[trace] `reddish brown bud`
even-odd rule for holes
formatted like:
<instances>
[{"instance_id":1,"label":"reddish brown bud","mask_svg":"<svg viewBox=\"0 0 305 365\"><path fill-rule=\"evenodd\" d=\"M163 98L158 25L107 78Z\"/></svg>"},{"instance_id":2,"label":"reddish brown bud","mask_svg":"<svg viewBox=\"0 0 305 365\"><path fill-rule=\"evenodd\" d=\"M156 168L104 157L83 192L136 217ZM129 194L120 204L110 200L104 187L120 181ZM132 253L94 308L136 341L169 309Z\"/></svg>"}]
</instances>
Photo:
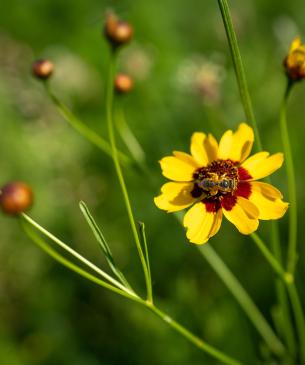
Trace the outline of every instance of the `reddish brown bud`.
<instances>
[{"instance_id":1,"label":"reddish brown bud","mask_svg":"<svg viewBox=\"0 0 305 365\"><path fill-rule=\"evenodd\" d=\"M54 70L54 66L52 62L48 60L44 59L42 59L34 62L32 66L32 74L37 78L44 80L48 79L52 74Z\"/></svg>"},{"instance_id":2,"label":"reddish brown bud","mask_svg":"<svg viewBox=\"0 0 305 365\"><path fill-rule=\"evenodd\" d=\"M13 215L17 215L29 209L33 202L33 193L30 187L26 184L22 182L11 182L2 187L0 191L0 205L3 211L7 214Z\"/></svg>"},{"instance_id":3,"label":"reddish brown bud","mask_svg":"<svg viewBox=\"0 0 305 365\"><path fill-rule=\"evenodd\" d=\"M118 93L123 94L130 92L133 88L134 83L131 77L125 74L118 74L115 79L114 82L115 91Z\"/></svg>"},{"instance_id":4,"label":"reddish brown bud","mask_svg":"<svg viewBox=\"0 0 305 365\"><path fill-rule=\"evenodd\" d=\"M104 29L104 33L106 37L112 46L116 48L117 47L123 45L127 43L132 39L133 35L133 27L127 22L121 20L113 13L109 13L106 17L106 19Z\"/></svg>"}]
</instances>

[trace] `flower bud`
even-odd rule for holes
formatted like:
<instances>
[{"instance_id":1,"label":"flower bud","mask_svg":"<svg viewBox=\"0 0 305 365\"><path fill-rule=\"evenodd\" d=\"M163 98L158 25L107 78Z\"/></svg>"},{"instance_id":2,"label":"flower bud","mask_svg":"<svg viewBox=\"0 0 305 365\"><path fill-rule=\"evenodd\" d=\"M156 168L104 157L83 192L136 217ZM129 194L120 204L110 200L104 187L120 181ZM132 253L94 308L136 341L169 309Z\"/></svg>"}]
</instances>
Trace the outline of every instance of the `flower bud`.
<instances>
[{"instance_id":1,"label":"flower bud","mask_svg":"<svg viewBox=\"0 0 305 365\"><path fill-rule=\"evenodd\" d=\"M114 82L115 91L120 94L124 94L130 92L133 88L134 83L131 77L125 74L118 74L115 79Z\"/></svg>"},{"instance_id":2,"label":"flower bud","mask_svg":"<svg viewBox=\"0 0 305 365\"><path fill-rule=\"evenodd\" d=\"M284 65L286 73L288 77L291 81L297 81L301 80L305 78L305 44L301 45L301 39L298 37L292 41L289 52L284 61Z\"/></svg>"},{"instance_id":3,"label":"flower bud","mask_svg":"<svg viewBox=\"0 0 305 365\"><path fill-rule=\"evenodd\" d=\"M33 193L31 188L26 184L22 182L11 182L2 187L0 191L0 205L3 211L7 214L13 215L17 215L29 209L33 202Z\"/></svg>"},{"instance_id":4,"label":"flower bud","mask_svg":"<svg viewBox=\"0 0 305 365\"><path fill-rule=\"evenodd\" d=\"M123 21L117 17L114 13L109 13L106 17L106 19L104 29L104 33L110 44L115 48L116 48L127 43L132 39L133 35L133 27L127 22Z\"/></svg>"},{"instance_id":5,"label":"flower bud","mask_svg":"<svg viewBox=\"0 0 305 365\"><path fill-rule=\"evenodd\" d=\"M42 59L34 62L32 66L32 73L35 77L39 79L44 80L48 79L52 74L54 70L54 66L52 62L46 59Z\"/></svg>"}]
</instances>

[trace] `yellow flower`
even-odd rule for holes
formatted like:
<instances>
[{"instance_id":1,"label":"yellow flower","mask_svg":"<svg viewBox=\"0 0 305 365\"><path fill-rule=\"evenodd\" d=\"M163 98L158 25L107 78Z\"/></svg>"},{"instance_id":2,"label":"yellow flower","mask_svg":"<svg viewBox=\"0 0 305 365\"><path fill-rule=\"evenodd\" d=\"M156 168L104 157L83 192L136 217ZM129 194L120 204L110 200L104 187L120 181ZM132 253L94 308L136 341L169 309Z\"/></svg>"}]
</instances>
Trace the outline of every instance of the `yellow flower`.
<instances>
[{"instance_id":1,"label":"yellow flower","mask_svg":"<svg viewBox=\"0 0 305 365\"><path fill-rule=\"evenodd\" d=\"M184 216L183 224L187 229L187 237L192 243L201 244L206 242L217 233L220 227L223 214L243 234L250 234L258 228L259 219L265 220L282 218L288 207L288 203L283 202L281 192L271 185L263 182L256 181L274 173L283 163L283 153L277 153L270 156L268 152L259 152L248 158L251 151L254 139L253 129L243 122L234 134L231 130L226 131L221 138L219 144L211 134L207 135L197 131L191 137L191 155L183 152L174 151L172 156L162 158L160 162L163 175L172 181L164 184L161 188L161 194L153 200L157 207L168 212L175 212L193 205Z\"/></svg>"},{"instance_id":2,"label":"yellow flower","mask_svg":"<svg viewBox=\"0 0 305 365\"><path fill-rule=\"evenodd\" d=\"M292 41L289 52L287 56L284 61L284 66L287 74L291 81L297 81L305 78L305 44L301 45L301 39L298 37Z\"/></svg>"}]
</instances>

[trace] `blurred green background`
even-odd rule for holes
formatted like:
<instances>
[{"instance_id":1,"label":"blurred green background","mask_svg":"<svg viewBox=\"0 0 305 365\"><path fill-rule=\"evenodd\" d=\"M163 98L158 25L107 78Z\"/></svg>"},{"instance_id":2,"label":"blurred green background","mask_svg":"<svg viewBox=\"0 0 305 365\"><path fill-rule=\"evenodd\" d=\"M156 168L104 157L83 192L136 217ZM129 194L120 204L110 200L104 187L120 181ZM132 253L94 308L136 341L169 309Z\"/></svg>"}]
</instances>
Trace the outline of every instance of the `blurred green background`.
<instances>
[{"instance_id":1,"label":"blurred green background","mask_svg":"<svg viewBox=\"0 0 305 365\"><path fill-rule=\"evenodd\" d=\"M30 215L44 226L106 270L106 264L89 229L78 208L78 201L82 199L87 203L97 218L123 271L140 293L144 287L141 270L111 160L71 129L51 104L39 82L32 79L30 71L32 61L39 57L51 58L57 67L52 84L54 91L93 129L106 136L105 109L105 83L109 49L101 36L102 18L109 7L135 26L135 39L121 54L119 70L128 72L135 78L136 87L132 94L123 99L128 122L145 151L148 168L152 176L149 180L134 169L125 172L136 216L146 223L156 301L159 306L208 342L249 364L271 363L256 331L227 289L194 245L188 244L183 230L173 216L158 210L152 201L165 179L161 176L158 160L175 149L187 151L192 131L213 132L218 138L226 128L235 128L244 118L217 2L196 0L151 2L139 0L116 1L52 0L11 0L0 4L0 96L1 158L0 183L21 179L30 184L35 192L35 204ZM54 262L25 237L17 220L0 215L0 362L5 365L70 364L76 365L155 364L159 365L214 364L218 363L195 348L144 309L82 279ZM256 114L265 148L271 152L282 151L278 122L279 107L285 84L282 68L282 60L293 37L305 33L304 0L274 2L231 0L231 5ZM242 236L229 223L224 223L220 232L210 243L239 278L266 317L270 320L275 301L273 274L250 239ZM305 166L303 162L304 150L304 111L305 83L295 88L289 104L289 125L297 173L300 223L303 218ZM305 251L301 241L297 284L304 299ZM275 184L287 195L285 169L274 175ZM284 250L287 236L287 216L280 223ZM270 236L270 222L263 222L259 228L267 241ZM299 237L304 237L304 225L300 225Z\"/></svg>"}]
</instances>

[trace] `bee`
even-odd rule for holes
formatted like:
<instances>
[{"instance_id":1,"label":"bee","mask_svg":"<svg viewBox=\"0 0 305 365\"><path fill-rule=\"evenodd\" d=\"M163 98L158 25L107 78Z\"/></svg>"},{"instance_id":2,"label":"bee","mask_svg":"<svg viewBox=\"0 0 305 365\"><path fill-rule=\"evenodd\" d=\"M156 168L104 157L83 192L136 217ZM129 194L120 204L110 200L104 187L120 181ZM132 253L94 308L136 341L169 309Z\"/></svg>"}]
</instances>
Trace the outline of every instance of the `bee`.
<instances>
[{"instance_id":1,"label":"bee","mask_svg":"<svg viewBox=\"0 0 305 365\"><path fill-rule=\"evenodd\" d=\"M237 183L236 179L229 178L225 174L221 176L215 173L210 173L210 177L202 179L197 183L200 188L208 192L210 196L212 196L216 195L219 191L223 193L227 193L232 192L237 189Z\"/></svg>"}]
</instances>

